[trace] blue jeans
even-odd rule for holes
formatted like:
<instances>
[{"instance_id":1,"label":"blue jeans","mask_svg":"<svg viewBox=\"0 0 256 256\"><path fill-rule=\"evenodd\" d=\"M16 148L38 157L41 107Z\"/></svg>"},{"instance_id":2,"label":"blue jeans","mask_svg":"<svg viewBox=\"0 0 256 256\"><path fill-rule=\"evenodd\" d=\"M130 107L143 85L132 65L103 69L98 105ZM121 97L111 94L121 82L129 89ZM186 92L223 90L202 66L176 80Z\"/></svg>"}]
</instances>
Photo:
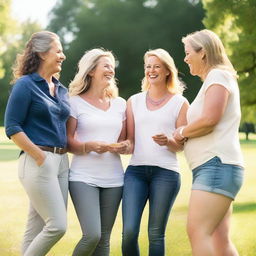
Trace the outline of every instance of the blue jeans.
<instances>
[{"instance_id":1,"label":"blue jeans","mask_svg":"<svg viewBox=\"0 0 256 256\"><path fill-rule=\"evenodd\" d=\"M123 193L122 211L123 217L123 233L122 250L123 256L139 256L138 238L142 214L147 201L149 199L149 218L148 225L149 247L149 256L163 256L165 252L164 243L166 226L171 208L175 200L180 188L180 177L179 173L156 166L128 166L128 167L125 173Z\"/></svg>"}]
</instances>

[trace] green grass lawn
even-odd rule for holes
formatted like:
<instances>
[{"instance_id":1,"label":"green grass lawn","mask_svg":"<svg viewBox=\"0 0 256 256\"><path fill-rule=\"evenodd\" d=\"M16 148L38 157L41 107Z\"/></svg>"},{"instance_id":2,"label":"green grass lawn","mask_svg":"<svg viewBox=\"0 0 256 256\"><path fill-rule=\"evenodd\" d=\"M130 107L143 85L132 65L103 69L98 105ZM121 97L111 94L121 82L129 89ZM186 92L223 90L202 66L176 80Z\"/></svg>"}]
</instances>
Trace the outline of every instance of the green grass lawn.
<instances>
[{"instance_id":1,"label":"green grass lawn","mask_svg":"<svg viewBox=\"0 0 256 256\"><path fill-rule=\"evenodd\" d=\"M4 135L3 129L0 127L0 256L18 256L25 225L28 203L27 197L17 178L17 162L18 150ZM243 136L241 136L241 142L246 165L245 181L234 205L234 210L231 234L241 256L256 256L256 251L256 160L256 140L255 136L250 136L253 140L248 143L245 141ZM166 235L166 256L184 256L191 255L191 251L185 229L186 223L187 208L191 184L191 173L188 168L182 152L178 155L181 167L182 185L168 223ZM51 251L47 256L70 256L76 243L80 238L81 232L72 204L71 200L69 200L68 211L68 229L66 234L56 246ZM120 210L113 230L111 241L111 256L121 256L121 233L122 227ZM140 240L141 256L146 256L148 244L147 235L147 219L148 211L146 207L141 224ZM129 160L129 155L122 159L125 167Z\"/></svg>"}]
</instances>

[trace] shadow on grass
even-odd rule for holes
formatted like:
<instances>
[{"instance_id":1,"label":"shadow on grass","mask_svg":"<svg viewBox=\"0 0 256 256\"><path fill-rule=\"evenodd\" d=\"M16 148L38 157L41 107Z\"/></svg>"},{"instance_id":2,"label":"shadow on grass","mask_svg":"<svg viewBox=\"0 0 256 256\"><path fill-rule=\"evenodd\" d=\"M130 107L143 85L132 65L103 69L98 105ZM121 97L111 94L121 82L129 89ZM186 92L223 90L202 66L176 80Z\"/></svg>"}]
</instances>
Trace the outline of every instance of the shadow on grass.
<instances>
[{"instance_id":1,"label":"shadow on grass","mask_svg":"<svg viewBox=\"0 0 256 256\"><path fill-rule=\"evenodd\" d=\"M243 144L252 145L256 145L256 140L253 139L251 140L240 139L240 143Z\"/></svg>"},{"instance_id":2,"label":"shadow on grass","mask_svg":"<svg viewBox=\"0 0 256 256\"><path fill-rule=\"evenodd\" d=\"M253 212L255 211L256 213L256 203L250 202L248 203L237 203L239 204L235 203L234 206L233 211L234 213Z\"/></svg>"},{"instance_id":3,"label":"shadow on grass","mask_svg":"<svg viewBox=\"0 0 256 256\"><path fill-rule=\"evenodd\" d=\"M7 161L17 160L19 156L20 150L16 149L0 149L0 162Z\"/></svg>"}]
</instances>

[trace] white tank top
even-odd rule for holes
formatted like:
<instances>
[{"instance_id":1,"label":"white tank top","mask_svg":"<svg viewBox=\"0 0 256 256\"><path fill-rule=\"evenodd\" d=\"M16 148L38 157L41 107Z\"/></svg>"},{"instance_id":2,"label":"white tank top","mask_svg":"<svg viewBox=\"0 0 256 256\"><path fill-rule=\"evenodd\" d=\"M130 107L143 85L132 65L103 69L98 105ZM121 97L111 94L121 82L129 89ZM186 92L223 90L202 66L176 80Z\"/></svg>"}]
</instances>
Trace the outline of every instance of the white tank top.
<instances>
[{"instance_id":1,"label":"white tank top","mask_svg":"<svg viewBox=\"0 0 256 256\"><path fill-rule=\"evenodd\" d=\"M182 95L178 94L174 95L165 105L158 109L152 111L147 108L146 103L146 92L142 92L132 96L131 99L132 109L134 118L135 128L135 133L134 138L135 142L134 151L129 164L135 166L142 165L157 166L178 172L179 168L176 156L176 154L168 150L167 146L160 146L152 140L152 136L158 134L163 133L171 137L173 132L176 128L175 125L181 108L183 104L186 100Z\"/></svg>"}]
</instances>

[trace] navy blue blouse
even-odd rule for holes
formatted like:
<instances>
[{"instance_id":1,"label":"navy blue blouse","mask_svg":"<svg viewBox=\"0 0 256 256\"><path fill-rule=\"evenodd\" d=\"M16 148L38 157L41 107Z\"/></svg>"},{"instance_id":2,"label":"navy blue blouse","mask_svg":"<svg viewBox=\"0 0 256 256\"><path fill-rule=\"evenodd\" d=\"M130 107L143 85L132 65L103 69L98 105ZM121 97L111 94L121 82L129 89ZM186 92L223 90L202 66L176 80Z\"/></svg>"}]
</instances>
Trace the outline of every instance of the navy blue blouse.
<instances>
[{"instance_id":1,"label":"navy blue blouse","mask_svg":"<svg viewBox=\"0 0 256 256\"><path fill-rule=\"evenodd\" d=\"M36 73L31 74L22 76L14 85L11 92L7 105L5 115L5 128L7 136L9 137L19 132L24 132L30 139L34 143L38 145L54 147L65 147L67 143L66 128L66 122L69 116L70 110L68 99L68 94L67 90L57 79L53 78L53 81L56 87L54 98L50 94L48 85L45 79L44 79Z\"/></svg>"}]
</instances>

